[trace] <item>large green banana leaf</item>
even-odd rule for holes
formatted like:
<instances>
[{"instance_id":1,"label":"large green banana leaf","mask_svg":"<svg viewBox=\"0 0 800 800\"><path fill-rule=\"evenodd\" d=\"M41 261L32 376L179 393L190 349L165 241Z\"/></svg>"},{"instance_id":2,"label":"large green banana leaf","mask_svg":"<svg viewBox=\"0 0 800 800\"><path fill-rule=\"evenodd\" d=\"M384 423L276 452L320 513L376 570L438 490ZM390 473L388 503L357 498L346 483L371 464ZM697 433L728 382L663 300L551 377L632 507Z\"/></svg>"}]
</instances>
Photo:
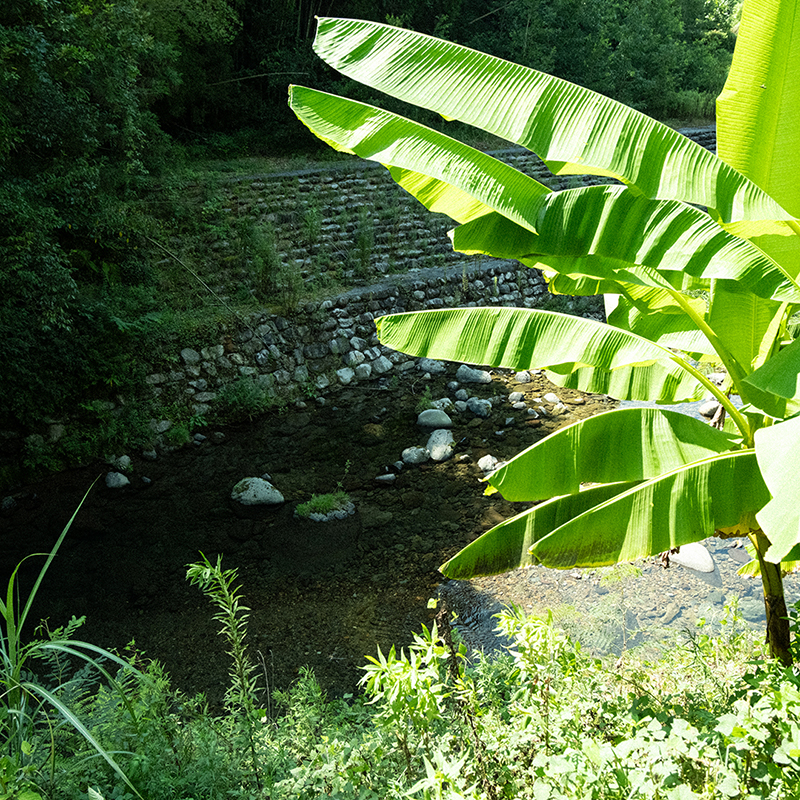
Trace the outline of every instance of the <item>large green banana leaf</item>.
<instances>
[{"instance_id":1,"label":"large green banana leaf","mask_svg":"<svg viewBox=\"0 0 800 800\"><path fill-rule=\"evenodd\" d=\"M376 320L379 339L385 346L417 356L446 360L463 361L515 369L546 368L563 377L576 370L581 373L582 383L586 391L600 391L614 383L614 396L620 399L649 400L668 402L695 398L702 388L698 378L686 371L685 365L674 353L634 334L592 320L554 312L504 307L486 307L433 310L385 316Z\"/></svg>"},{"instance_id":2,"label":"large green banana leaf","mask_svg":"<svg viewBox=\"0 0 800 800\"><path fill-rule=\"evenodd\" d=\"M800 188L797 177L800 167L800 151L797 146L797 134L800 129L800 85L796 78L800 71L800 39L795 32L800 23L800 12L796 0L769 1L749 0L744 6L734 57L724 89L717 101L717 146L720 157L751 179L794 216L800 215Z\"/></svg>"},{"instance_id":3,"label":"large green banana leaf","mask_svg":"<svg viewBox=\"0 0 800 800\"><path fill-rule=\"evenodd\" d=\"M532 555L545 566L559 568L604 566L648 556L712 536L716 529L755 524L754 514L770 500L770 494L761 475L754 450L747 450L713 456L680 468L630 489L576 517L537 542L532 548Z\"/></svg>"},{"instance_id":4,"label":"large green banana leaf","mask_svg":"<svg viewBox=\"0 0 800 800\"><path fill-rule=\"evenodd\" d=\"M800 485L800 416L758 431L755 435L755 451L762 475L772 495L772 499L757 514L758 523L772 544L764 557L774 563L800 557L791 551L800 543L800 505L798 501Z\"/></svg>"},{"instance_id":5,"label":"large green banana leaf","mask_svg":"<svg viewBox=\"0 0 800 800\"><path fill-rule=\"evenodd\" d=\"M365 21L320 18L314 47L319 56L345 75L415 105L434 110L449 119L458 119L533 150L557 174L592 174L612 176L631 184L648 197L680 200L714 209L723 221L742 219L787 219L791 216L752 182L709 152L672 130L630 108L578 86L522 66L412 31Z\"/></svg>"},{"instance_id":6,"label":"large green banana leaf","mask_svg":"<svg viewBox=\"0 0 800 800\"><path fill-rule=\"evenodd\" d=\"M723 343L737 365L741 368L742 374L747 374L760 366L771 353L773 343L780 332L787 309L786 305L756 296L737 281L720 280L715 282L710 296L707 318L708 324Z\"/></svg>"},{"instance_id":7,"label":"large green banana leaf","mask_svg":"<svg viewBox=\"0 0 800 800\"><path fill-rule=\"evenodd\" d=\"M781 267L748 241L730 235L701 211L679 202L652 200L621 186L592 186L540 195L529 202L529 218L537 213L532 225L524 226L504 215L487 214L457 228L453 233L453 247L461 252L497 255L527 262L534 259L558 271L601 279L617 279L649 286L662 287L666 284L679 291L709 289L713 279L731 279L762 298L800 302L800 287Z\"/></svg>"},{"instance_id":8,"label":"large green banana leaf","mask_svg":"<svg viewBox=\"0 0 800 800\"><path fill-rule=\"evenodd\" d=\"M576 494L583 483L608 483L638 481L653 478L695 461L730 450L734 447L734 438L692 417L673 411L650 408L626 408L599 414L558 430L524 450L486 478L490 488L487 492L498 491L509 501L538 501L559 495ZM615 443L613 452L609 452L609 445Z\"/></svg>"},{"instance_id":9,"label":"large green banana leaf","mask_svg":"<svg viewBox=\"0 0 800 800\"><path fill-rule=\"evenodd\" d=\"M695 297L684 297L682 306L672 292L662 289L618 282L619 294L606 293L605 301L606 317L608 324L630 331L670 349L676 349L692 355L695 360L712 356L715 352L713 347L692 317L687 312L687 307L695 317L706 318L707 304L703 296Z\"/></svg>"},{"instance_id":10,"label":"large green banana leaf","mask_svg":"<svg viewBox=\"0 0 800 800\"><path fill-rule=\"evenodd\" d=\"M552 191L532 178L488 155L424 126L378 108L304 87L291 86L289 103L296 115L317 136L337 150L356 154L389 167L394 178L430 210L447 214L458 222L465 222L494 210L524 227L534 227L536 209L527 208L532 199Z\"/></svg>"},{"instance_id":11,"label":"large green banana leaf","mask_svg":"<svg viewBox=\"0 0 800 800\"><path fill-rule=\"evenodd\" d=\"M800 339L797 339L783 349L745 379L742 385L745 400L769 415L778 419L782 419L800 412Z\"/></svg>"},{"instance_id":12,"label":"large green banana leaf","mask_svg":"<svg viewBox=\"0 0 800 800\"><path fill-rule=\"evenodd\" d=\"M546 503L541 504L499 524L485 533L438 568L446 577L457 579L496 574L536 563L528 551L536 542L570 520L636 484L630 483L619 483L594 487L578 493L556 498Z\"/></svg>"},{"instance_id":13,"label":"large green banana leaf","mask_svg":"<svg viewBox=\"0 0 800 800\"><path fill-rule=\"evenodd\" d=\"M700 400L704 393L704 385L683 369L659 363L649 365L623 366L610 370L592 367L558 367L561 372L550 369L545 371L546 376L554 385L590 394L603 394L619 400L647 400L658 403L670 404Z\"/></svg>"}]
</instances>

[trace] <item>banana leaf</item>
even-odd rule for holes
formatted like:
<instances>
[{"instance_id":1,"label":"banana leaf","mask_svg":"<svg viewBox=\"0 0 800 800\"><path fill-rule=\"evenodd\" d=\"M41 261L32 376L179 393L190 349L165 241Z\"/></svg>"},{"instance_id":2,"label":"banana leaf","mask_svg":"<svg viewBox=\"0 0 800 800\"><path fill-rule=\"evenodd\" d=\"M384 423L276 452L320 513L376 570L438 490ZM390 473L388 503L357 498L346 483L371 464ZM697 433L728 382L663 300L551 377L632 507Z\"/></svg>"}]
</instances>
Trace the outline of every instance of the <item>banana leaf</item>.
<instances>
[{"instance_id":1,"label":"banana leaf","mask_svg":"<svg viewBox=\"0 0 800 800\"><path fill-rule=\"evenodd\" d=\"M639 481L653 478L700 459L733 449L734 438L690 416L674 411L651 408L624 408L596 415L558 430L524 450L486 478L489 488L486 493L500 492L509 501L537 501L555 496L578 493L582 483L609 483ZM609 452L609 443L616 443L613 452Z\"/></svg>"},{"instance_id":2,"label":"banana leaf","mask_svg":"<svg viewBox=\"0 0 800 800\"><path fill-rule=\"evenodd\" d=\"M800 416L757 431L755 435L755 451L759 467L773 498L756 514L756 519L772 544L765 555L766 560L775 563L787 560L792 549L800 543L800 504L798 500L800 482Z\"/></svg>"},{"instance_id":3,"label":"banana leaf","mask_svg":"<svg viewBox=\"0 0 800 800\"><path fill-rule=\"evenodd\" d=\"M566 381L574 371L579 370L577 378L586 391L596 391L593 386L614 387L614 396L623 399L671 402L681 399L694 399L703 387L674 353L634 334L592 320L554 312L504 307L486 307L415 312L381 317L376 322L379 339L383 344L411 355L516 369L547 368Z\"/></svg>"},{"instance_id":4,"label":"banana leaf","mask_svg":"<svg viewBox=\"0 0 800 800\"><path fill-rule=\"evenodd\" d=\"M721 528L730 528L748 520L769 501L769 491L763 480L754 452L750 450L712 456L682 467L636 486L576 517L537 542L532 548L532 555L545 566L565 569L577 566L590 567L604 566L648 556L706 538Z\"/></svg>"},{"instance_id":5,"label":"banana leaf","mask_svg":"<svg viewBox=\"0 0 800 800\"><path fill-rule=\"evenodd\" d=\"M410 103L436 111L447 119L458 119L534 151L555 174L590 174L611 176L633 185L645 196L660 199L671 198L714 209L723 221L746 219L787 219L791 216L754 183L709 152L682 135L628 107L569 82L455 44L406 30L367 21L321 18L313 48L322 59L348 77Z\"/></svg>"},{"instance_id":6,"label":"banana leaf","mask_svg":"<svg viewBox=\"0 0 800 800\"><path fill-rule=\"evenodd\" d=\"M536 542L576 516L635 485L631 483L620 483L589 488L582 492L552 499L499 524L485 533L438 568L447 578L460 579L497 574L536 563L528 551Z\"/></svg>"}]
</instances>

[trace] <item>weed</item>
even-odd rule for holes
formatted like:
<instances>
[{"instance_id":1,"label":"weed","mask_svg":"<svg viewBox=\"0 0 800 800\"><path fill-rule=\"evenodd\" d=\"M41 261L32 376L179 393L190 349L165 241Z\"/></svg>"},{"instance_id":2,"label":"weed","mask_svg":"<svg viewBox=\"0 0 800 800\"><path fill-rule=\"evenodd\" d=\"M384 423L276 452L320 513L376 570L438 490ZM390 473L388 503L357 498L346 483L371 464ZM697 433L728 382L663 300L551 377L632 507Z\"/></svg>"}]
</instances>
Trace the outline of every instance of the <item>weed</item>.
<instances>
[{"instance_id":1,"label":"weed","mask_svg":"<svg viewBox=\"0 0 800 800\"><path fill-rule=\"evenodd\" d=\"M430 386L426 386L423 393L415 406L415 410L417 414L429 409L434 408L433 400Z\"/></svg>"},{"instance_id":2,"label":"weed","mask_svg":"<svg viewBox=\"0 0 800 800\"><path fill-rule=\"evenodd\" d=\"M311 499L298 505L296 509L297 516L307 518L312 514L319 514L326 515L333 511L342 510L347 506L350 501L349 495L341 489L334 492L318 495L313 493Z\"/></svg>"}]
</instances>

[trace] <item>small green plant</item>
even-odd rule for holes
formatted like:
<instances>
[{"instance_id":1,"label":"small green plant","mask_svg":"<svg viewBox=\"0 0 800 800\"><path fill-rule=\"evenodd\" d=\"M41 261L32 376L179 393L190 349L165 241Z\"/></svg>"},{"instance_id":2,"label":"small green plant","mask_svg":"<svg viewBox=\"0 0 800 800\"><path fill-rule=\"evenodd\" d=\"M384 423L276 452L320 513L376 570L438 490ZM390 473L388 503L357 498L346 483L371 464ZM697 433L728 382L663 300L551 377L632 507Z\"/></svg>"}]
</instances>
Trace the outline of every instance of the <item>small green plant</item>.
<instances>
[{"instance_id":1,"label":"small green plant","mask_svg":"<svg viewBox=\"0 0 800 800\"><path fill-rule=\"evenodd\" d=\"M231 667L229 672L230 684L225 695L225 705L229 712L237 715L241 725L239 733L244 740L250 757L253 779L260 793L262 788L261 771L261 757L257 732L266 715L260 707L259 698L261 693L256 666L248 655L246 642L248 617L250 609L243 605L239 586L232 586L238 575L235 569L223 570L221 566L221 555L213 565L202 552L202 560L187 566L187 578L191 585L198 586L218 610L214 617L221 627L219 632L228 642Z\"/></svg>"},{"instance_id":2,"label":"small green plant","mask_svg":"<svg viewBox=\"0 0 800 800\"><path fill-rule=\"evenodd\" d=\"M170 427L163 435L168 444L173 447L181 447L187 444L191 441L191 435L189 425L184 422L177 422Z\"/></svg>"},{"instance_id":3,"label":"small green plant","mask_svg":"<svg viewBox=\"0 0 800 800\"><path fill-rule=\"evenodd\" d=\"M326 515L331 512L337 510L344 509L350 501L349 495L341 489L334 492L318 495L313 493L311 499L298 505L296 511L298 516L307 518L312 514L319 514Z\"/></svg>"},{"instance_id":4,"label":"small green plant","mask_svg":"<svg viewBox=\"0 0 800 800\"><path fill-rule=\"evenodd\" d=\"M415 410L417 414L429 409L434 408L432 395L430 386L426 386L415 407Z\"/></svg>"},{"instance_id":5,"label":"small green plant","mask_svg":"<svg viewBox=\"0 0 800 800\"><path fill-rule=\"evenodd\" d=\"M5 741L5 753L0 756L0 797L39 800L39 790L47 786L55 788L60 764L57 758L56 737L64 725L71 727L117 774L136 795L140 795L117 762L79 717L79 703L71 704L70 698L80 697L86 691L88 679L82 671L66 679L70 661L77 660L102 675L117 694L136 725L135 715L122 686L109 673L101 662L112 662L127 672L137 672L132 666L115 654L89 643L73 639L73 634L84 621L73 617L67 625L50 631L44 625L37 629L37 633L46 632L46 637L27 640L23 637L23 629L40 586L87 495L87 491L48 555L24 604L19 606L17 578L22 562L17 565L8 582L5 601L0 601L0 741ZM32 672L32 662L48 665L55 677L51 685L47 685Z\"/></svg>"},{"instance_id":6,"label":"small green plant","mask_svg":"<svg viewBox=\"0 0 800 800\"><path fill-rule=\"evenodd\" d=\"M275 405L275 399L252 378L244 376L229 384L225 384L218 393L215 411L224 421L233 422L251 421Z\"/></svg>"}]
</instances>

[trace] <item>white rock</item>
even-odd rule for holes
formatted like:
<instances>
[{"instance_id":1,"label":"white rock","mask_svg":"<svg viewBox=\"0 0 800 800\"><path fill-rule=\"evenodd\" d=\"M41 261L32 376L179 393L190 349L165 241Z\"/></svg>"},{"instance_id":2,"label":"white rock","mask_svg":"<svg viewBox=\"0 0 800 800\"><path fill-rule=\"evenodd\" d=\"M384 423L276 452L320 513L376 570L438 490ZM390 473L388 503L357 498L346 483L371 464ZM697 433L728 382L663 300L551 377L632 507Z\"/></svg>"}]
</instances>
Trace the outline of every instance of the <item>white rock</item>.
<instances>
[{"instance_id":1,"label":"white rock","mask_svg":"<svg viewBox=\"0 0 800 800\"><path fill-rule=\"evenodd\" d=\"M430 454L427 448L415 446L404 449L401 455L402 461L407 464L419 464L424 463L430 459Z\"/></svg>"},{"instance_id":2,"label":"white rock","mask_svg":"<svg viewBox=\"0 0 800 800\"><path fill-rule=\"evenodd\" d=\"M452 420L445 412L439 409L433 408L422 411L419 415L417 420L417 424L422 427L439 428L447 428L452 427Z\"/></svg>"},{"instance_id":3,"label":"white rock","mask_svg":"<svg viewBox=\"0 0 800 800\"><path fill-rule=\"evenodd\" d=\"M498 463L498 459L490 454L488 454L478 460L477 465L483 472L489 472L493 471Z\"/></svg>"},{"instance_id":4,"label":"white rock","mask_svg":"<svg viewBox=\"0 0 800 800\"><path fill-rule=\"evenodd\" d=\"M551 404L556 404L560 403L560 398L554 393L550 392L545 394L543 398L544 401Z\"/></svg>"},{"instance_id":5,"label":"white rock","mask_svg":"<svg viewBox=\"0 0 800 800\"><path fill-rule=\"evenodd\" d=\"M107 487L113 489L121 488L130 484L128 477L119 472L110 472L106 474L105 482Z\"/></svg>"},{"instance_id":6,"label":"white rock","mask_svg":"<svg viewBox=\"0 0 800 800\"><path fill-rule=\"evenodd\" d=\"M464 389L458 389L455 393L456 400L466 402L469 398L468 392Z\"/></svg>"},{"instance_id":7,"label":"white rock","mask_svg":"<svg viewBox=\"0 0 800 800\"><path fill-rule=\"evenodd\" d=\"M430 454L431 459L436 462L441 462L447 460L452 456L455 442L451 431L446 429L439 429L432 432L427 443L427 450Z\"/></svg>"},{"instance_id":8,"label":"white rock","mask_svg":"<svg viewBox=\"0 0 800 800\"><path fill-rule=\"evenodd\" d=\"M508 395L508 401L512 404L523 400L525 395L521 392L513 392Z\"/></svg>"},{"instance_id":9,"label":"white rock","mask_svg":"<svg viewBox=\"0 0 800 800\"><path fill-rule=\"evenodd\" d=\"M432 402L432 406L437 409L444 411L448 411L453 409L454 407L453 401L446 397L433 401Z\"/></svg>"},{"instance_id":10,"label":"white rock","mask_svg":"<svg viewBox=\"0 0 800 800\"><path fill-rule=\"evenodd\" d=\"M458 399L455 403L455 410L460 413L466 412L467 408L467 402L462 401Z\"/></svg>"},{"instance_id":11,"label":"white rock","mask_svg":"<svg viewBox=\"0 0 800 800\"><path fill-rule=\"evenodd\" d=\"M528 383L532 381L530 373L526 370L515 373L515 381L519 383Z\"/></svg>"},{"instance_id":12,"label":"white rock","mask_svg":"<svg viewBox=\"0 0 800 800\"><path fill-rule=\"evenodd\" d=\"M715 568L714 562L712 556L704 545L695 542L687 544L681 546L679 552L669 555L670 561L692 570L705 573L713 572Z\"/></svg>"},{"instance_id":13,"label":"white rock","mask_svg":"<svg viewBox=\"0 0 800 800\"><path fill-rule=\"evenodd\" d=\"M269 481L255 477L241 479L231 490L231 499L245 505L276 505L284 502L284 497Z\"/></svg>"},{"instance_id":14,"label":"white rock","mask_svg":"<svg viewBox=\"0 0 800 800\"><path fill-rule=\"evenodd\" d=\"M488 372L469 367L463 363L458 369L456 373L456 379L461 382L470 383L491 383L491 376Z\"/></svg>"}]
</instances>

